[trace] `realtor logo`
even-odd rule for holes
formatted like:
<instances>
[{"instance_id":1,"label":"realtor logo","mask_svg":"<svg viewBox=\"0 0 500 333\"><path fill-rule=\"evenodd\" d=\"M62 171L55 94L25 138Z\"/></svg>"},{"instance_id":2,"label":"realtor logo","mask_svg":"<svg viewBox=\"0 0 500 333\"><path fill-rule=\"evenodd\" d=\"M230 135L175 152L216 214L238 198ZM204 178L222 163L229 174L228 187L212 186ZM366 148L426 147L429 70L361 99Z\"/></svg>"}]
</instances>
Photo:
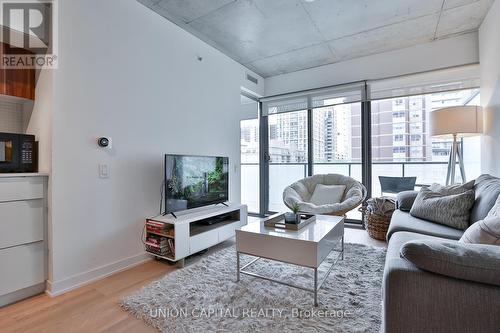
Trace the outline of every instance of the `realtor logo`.
<instances>
[{"instance_id":1,"label":"realtor logo","mask_svg":"<svg viewBox=\"0 0 500 333\"><path fill-rule=\"evenodd\" d=\"M56 3L57 0L44 0L38 1L30 0L0 0L1 7L2 43L3 41L0 67L9 69L32 68L40 69L57 67L57 49L56 22L57 18Z\"/></svg>"}]
</instances>

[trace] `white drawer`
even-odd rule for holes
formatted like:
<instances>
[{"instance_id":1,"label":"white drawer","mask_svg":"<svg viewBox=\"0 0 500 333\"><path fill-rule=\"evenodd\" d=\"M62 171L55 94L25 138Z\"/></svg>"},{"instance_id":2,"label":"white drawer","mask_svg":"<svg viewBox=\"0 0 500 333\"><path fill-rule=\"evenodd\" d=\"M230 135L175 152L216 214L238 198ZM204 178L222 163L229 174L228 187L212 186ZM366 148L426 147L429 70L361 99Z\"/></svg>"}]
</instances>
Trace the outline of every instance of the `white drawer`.
<instances>
[{"instance_id":1,"label":"white drawer","mask_svg":"<svg viewBox=\"0 0 500 333\"><path fill-rule=\"evenodd\" d=\"M189 242L190 246L190 254L193 254L200 251L217 244L218 242L218 230L214 229L191 237Z\"/></svg>"},{"instance_id":2,"label":"white drawer","mask_svg":"<svg viewBox=\"0 0 500 333\"><path fill-rule=\"evenodd\" d=\"M18 178L4 178L0 179L0 202L6 201L23 200L36 199L40 199L44 197L44 181L43 177L20 177Z\"/></svg>"},{"instance_id":3,"label":"white drawer","mask_svg":"<svg viewBox=\"0 0 500 333\"><path fill-rule=\"evenodd\" d=\"M219 232L219 242L222 242L234 236L235 234L235 228L239 226L239 222L234 222L236 223L229 224L217 229Z\"/></svg>"},{"instance_id":4,"label":"white drawer","mask_svg":"<svg viewBox=\"0 0 500 333\"><path fill-rule=\"evenodd\" d=\"M6 202L0 203L0 249L12 246L44 240L44 214L43 199L38 199L36 200Z\"/></svg>"},{"instance_id":5,"label":"white drawer","mask_svg":"<svg viewBox=\"0 0 500 333\"><path fill-rule=\"evenodd\" d=\"M21 289L39 284L45 282L44 242L39 242L31 244L18 246L0 250L0 295L4 295Z\"/></svg>"}]
</instances>

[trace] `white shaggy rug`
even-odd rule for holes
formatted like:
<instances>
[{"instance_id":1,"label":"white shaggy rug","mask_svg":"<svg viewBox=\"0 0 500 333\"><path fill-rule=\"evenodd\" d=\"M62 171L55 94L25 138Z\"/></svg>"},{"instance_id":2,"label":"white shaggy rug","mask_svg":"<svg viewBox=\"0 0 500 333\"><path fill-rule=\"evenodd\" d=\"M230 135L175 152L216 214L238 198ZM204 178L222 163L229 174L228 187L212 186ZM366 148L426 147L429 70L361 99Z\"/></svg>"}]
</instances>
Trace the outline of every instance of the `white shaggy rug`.
<instances>
[{"instance_id":1,"label":"white shaggy rug","mask_svg":"<svg viewBox=\"0 0 500 333\"><path fill-rule=\"evenodd\" d=\"M357 244L346 244L344 260L338 262L318 293L319 304L318 308L313 308L313 294L308 292L248 276L243 274L239 283L235 282L236 266L235 246L224 249L204 258L199 262L169 274L145 287L136 293L123 299L122 307L154 327L164 332L375 332L379 332L381 321L381 283L386 249L369 247ZM312 269L303 268L262 259L251 266L251 270L269 276L312 288ZM327 269L327 263L333 261L336 253L332 252L320 268L319 280ZM242 256L242 265L253 257Z\"/></svg>"}]
</instances>

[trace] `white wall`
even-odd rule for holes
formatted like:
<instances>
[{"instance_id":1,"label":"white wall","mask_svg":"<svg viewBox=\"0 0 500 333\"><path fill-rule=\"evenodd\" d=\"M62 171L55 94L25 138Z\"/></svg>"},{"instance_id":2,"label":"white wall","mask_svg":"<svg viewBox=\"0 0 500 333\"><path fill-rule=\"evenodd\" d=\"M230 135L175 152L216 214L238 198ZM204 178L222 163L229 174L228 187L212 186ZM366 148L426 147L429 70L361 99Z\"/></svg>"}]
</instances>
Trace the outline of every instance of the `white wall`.
<instances>
[{"instance_id":1,"label":"white wall","mask_svg":"<svg viewBox=\"0 0 500 333\"><path fill-rule=\"evenodd\" d=\"M263 95L263 79L258 87L245 80L246 69L229 58L133 0L59 1L59 67L54 74L54 91L52 189L52 242L53 276L50 282L50 291L56 294L66 289L141 261L145 258L140 238L144 218L158 213L158 209L164 153L181 153L229 156L231 165L230 182L230 201L240 201L239 148L240 90L242 86ZM94 140L102 134L113 138L113 149L109 151L98 148ZM110 167L110 179L98 179L98 163L107 163ZM197 61L197 55L204 57L202 62Z\"/></svg>"},{"instance_id":2,"label":"white wall","mask_svg":"<svg viewBox=\"0 0 500 333\"><path fill-rule=\"evenodd\" d=\"M39 171L49 173L51 170L52 146L52 122L53 100L53 70L41 70L36 85L34 104L30 113L29 122L26 131L29 134L34 134L39 142Z\"/></svg>"},{"instance_id":3,"label":"white wall","mask_svg":"<svg viewBox=\"0 0 500 333\"><path fill-rule=\"evenodd\" d=\"M481 76L481 103L485 111L485 133L482 144L482 172L500 176L500 160L498 156L500 149L500 38L499 34L500 30L500 1L495 1L480 28L479 34L480 50Z\"/></svg>"},{"instance_id":4,"label":"white wall","mask_svg":"<svg viewBox=\"0 0 500 333\"><path fill-rule=\"evenodd\" d=\"M52 197L51 193L52 189L52 132L53 110L53 101L54 97L53 86L53 70L40 70L36 83L35 96L35 101L31 104L25 104L24 114L28 119L28 123L26 129L26 133L35 135L36 139L39 143L39 165L39 172L47 173L49 174L47 194L47 200L48 212L47 216L48 232L48 247L51 248L52 240ZM52 280L52 256L48 255L48 278Z\"/></svg>"},{"instance_id":5,"label":"white wall","mask_svg":"<svg viewBox=\"0 0 500 333\"><path fill-rule=\"evenodd\" d=\"M265 95L270 96L283 93L315 88L363 80L377 79L432 70L479 62L478 47L478 37L476 32L460 36L441 40L430 43L418 45L403 49L369 56L314 68L267 78L265 84Z\"/></svg>"}]
</instances>

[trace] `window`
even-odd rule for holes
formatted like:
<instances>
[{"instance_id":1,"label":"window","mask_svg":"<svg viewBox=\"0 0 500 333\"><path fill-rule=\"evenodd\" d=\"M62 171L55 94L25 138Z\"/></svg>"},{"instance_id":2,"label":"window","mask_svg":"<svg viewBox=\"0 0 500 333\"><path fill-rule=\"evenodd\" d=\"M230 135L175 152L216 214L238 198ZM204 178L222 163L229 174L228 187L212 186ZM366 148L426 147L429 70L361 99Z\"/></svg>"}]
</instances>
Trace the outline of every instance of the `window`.
<instances>
[{"instance_id":1,"label":"window","mask_svg":"<svg viewBox=\"0 0 500 333\"><path fill-rule=\"evenodd\" d=\"M259 163L259 128L260 124L258 116L259 106L257 101L241 94L241 106L242 118L248 118L250 119L240 121L240 154L241 164L240 168L241 172L241 203L248 205L248 211L252 213L259 213L260 205L260 199L259 180L260 176Z\"/></svg>"},{"instance_id":2,"label":"window","mask_svg":"<svg viewBox=\"0 0 500 333\"><path fill-rule=\"evenodd\" d=\"M430 112L441 107L477 103L479 91L478 89L467 89L456 91L428 94L376 101L371 101L372 123L372 197L381 195L378 176L416 176L418 184L429 184L435 182L442 183L446 176L447 165L451 143L451 139L438 139L431 137L428 133L429 125L428 120ZM480 158L475 156L480 149L478 138L464 138L464 156L473 156L469 161L465 161L468 178L477 177L480 173L479 163ZM381 121L380 114L392 110L392 124L387 124ZM396 106L404 104L410 106L408 110L403 111L395 109ZM410 122L402 122L398 119L407 118ZM410 137L408 144L404 141L406 137ZM387 135L394 140L386 140ZM405 115L400 117L402 111Z\"/></svg>"},{"instance_id":3,"label":"window","mask_svg":"<svg viewBox=\"0 0 500 333\"><path fill-rule=\"evenodd\" d=\"M404 141L404 135L402 134L396 134L398 135L394 135L394 141L397 142Z\"/></svg>"},{"instance_id":4,"label":"window","mask_svg":"<svg viewBox=\"0 0 500 333\"><path fill-rule=\"evenodd\" d=\"M411 142L417 142L421 141L422 136L418 134L412 134L410 137Z\"/></svg>"},{"instance_id":5,"label":"window","mask_svg":"<svg viewBox=\"0 0 500 333\"><path fill-rule=\"evenodd\" d=\"M394 123L393 126L393 132L396 133L401 133L401 134L406 132L405 125L404 123Z\"/></svg>"},{"instance_id":6,"label":"window","mask_svg":"<svg viewBox=\"0 0 500 333\"><path fill-rule=\"evenodd\" d=\"M398 112L393 112L393 118L404 118L405 116L405 112L403 111L396 111Z\"/></svg>"},{"instance_id":7,"label":"window","mask_svg":"<svg viewBox=\"0 0 500 333\"><path fill-rule=\"evenodd\" d=\"M334 172L349 175L361 181L361 175L371 178L371 183L366 185L372 197L381 195L378 176L416 176L419 184L442 182L445 178L450 140L429 137L429 113L438 108L448 106L478 103L478 65L473 65L441 71L325 88L274 96L262 99L262 115L260 128L267 132L261 144L266 150L262 155L266 157L260 170L266 181L265 187L260 191L267 200L261 200L263 212L281 211L285 209L281 198L284 187L299 179L314 174ZM466 159L472 156L466 164L468 178L474 177L479 169L478 144L479 140L465 138L463 147ZM371 150L370 160L362 161L363 142L368 142L363 135L371 135L371 147L363 147ZM365 116L371 116L371 128L362 128L361 123ZM245 143L252 133L242 133L242 137ZM256 150L247 147L247 154L259 154ZM370 115L363 114L363 110L372 110ZM473 167L474 161L478 164Z\"/></svg>"},{"instance_id":8,"label":"window","mask_svg":"<svg viewBox=\"0 0 500 333\"><path fill-rule=\"evenodd\" d=\"M400 146L395 146L397 147L393 147L393 153L395 154L406 153L406 147Z\"/></svg>"},{"instance_id":9,"label":"window","mask_svg":"<svg viewBox=\"0 0 500 333\"><path fill-rule=\"evenodd\" d=\"M362 181L361 162L361 103L350 103L313 109L312 111L313 127L313 174L322 174L333 173L346 175L352 177L358 181ZM353 219L360 219L358 211L348 212L347 217Z\"/></svg>"},{"instance_id":10,"label":"window","mask_svg":"<svg viewBox=\"0 0 500 333\"><path fill-rule=\"evenodd\" d=\"M287 210L282 198L283 189L294 182L307 176L308 172L308 135L307 110L273 114L268 116L268 153L270 158L269 165L269 195L268 210L274 212L278 212ZM317 132L314 137L319 139L320 135Z\"/></svg>"}]
</instances>

